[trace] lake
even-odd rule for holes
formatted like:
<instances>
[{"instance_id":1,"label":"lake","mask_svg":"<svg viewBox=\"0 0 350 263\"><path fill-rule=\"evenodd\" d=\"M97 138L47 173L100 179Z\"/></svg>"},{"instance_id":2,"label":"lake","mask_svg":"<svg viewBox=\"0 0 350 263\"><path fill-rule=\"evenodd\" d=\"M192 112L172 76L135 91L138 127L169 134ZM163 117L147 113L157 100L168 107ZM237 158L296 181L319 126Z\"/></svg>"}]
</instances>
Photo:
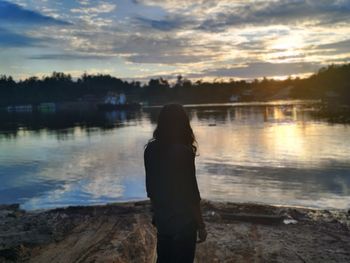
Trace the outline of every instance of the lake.
<instances>
[{"instance_id":1,"label":"lake","mask_svg":"<svg viewBox=\"0 0 350 263\"><path fill-rule=\"evenodd\" d=\"M202 198L214 200L240 202L250 202L323 208L350 208L350 125L342 124L332 124L317 117L317 105L303 101L281 101L268 103L245 103L213 105L190 105L186 106L199 146L199 155L196 159L197 178ZM106 112L90 111L45 113L0 113L0 203L20 203L22 208L30 210L75 205L88 205L131 200L146 199L144 180L143 150L155 127L159 107L154 107L132 112L124 111Z\"/></svg>"}]
</instances>

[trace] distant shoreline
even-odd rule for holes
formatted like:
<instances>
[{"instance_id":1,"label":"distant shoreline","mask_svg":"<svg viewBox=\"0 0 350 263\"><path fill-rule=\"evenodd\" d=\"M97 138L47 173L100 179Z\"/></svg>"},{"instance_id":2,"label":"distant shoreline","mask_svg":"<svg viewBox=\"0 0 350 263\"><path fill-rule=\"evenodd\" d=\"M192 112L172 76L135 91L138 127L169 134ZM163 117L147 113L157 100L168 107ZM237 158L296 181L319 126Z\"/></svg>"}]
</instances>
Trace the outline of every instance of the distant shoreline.
<instances>
[{"instance_id":1,"label":"distant shoreline","mask_svg":"<svg viewBox=\"0 0 350 263\"><path fill-rule=\"evenodd\" d=\"M282 80L263 78L248 80L231 79L227 82L221 81L206 82L202 80L192 81L179 75L176 83L172 83L162 77L151 79L146 83L125 81L110 75L90 75L84 74L76 80L72 79L71 75L60 72L53 72L51 76L35 77L30 77L24 80L16 81L10 76L0 75L0 106L59 103L64 102L102 102L112 94L124 94L126 103L140 103L152 105L173 102L178 102L183 104L194 103L208 103L260 101L287 99L321 99L326 102L332 102L349 104L350 92L348 88L350 67L349 62L339 65L330 65L303 79L290 77Z\"/></svg>"},{"instance_id":2,"label":"distant shoreline","mask_svg":"<svg viewBox=\"0 0 350 263\"><path fill-rule=\"evenodd\" d=\"M266 100L258 101L224 102L189 102L181 104L186 108L197 107L229 107L252 106L280 106L297 105L318 104L322 104L326 103L319 99L301 99L285 98L287 99ZM73 101L71 102L63 102L55 103L56 107L55 111L72 111L97 110L96 104L97 105L99 101L93 102L85 102ZM142 105L142 108L146 109L151 108L160 108L165 104L152 104L150 105ZM0 110L6 111L7 107L0 107ZM124 111L129 109L114 110L117 111ZM30 105L34 107L32 104L27 104ZM139 109L135 109L136 112ZM46 113L45 111L41 113Z\"/></svg>"}]
</instances>

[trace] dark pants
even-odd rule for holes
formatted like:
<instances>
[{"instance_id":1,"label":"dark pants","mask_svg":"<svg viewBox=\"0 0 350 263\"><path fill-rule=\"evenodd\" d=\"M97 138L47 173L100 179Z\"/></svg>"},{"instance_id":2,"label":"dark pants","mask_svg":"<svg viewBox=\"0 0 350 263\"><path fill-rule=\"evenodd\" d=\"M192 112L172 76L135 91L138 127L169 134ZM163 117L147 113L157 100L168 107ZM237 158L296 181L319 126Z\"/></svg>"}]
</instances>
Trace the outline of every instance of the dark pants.
<instances>
[{"instance_id":1,"label":"dark pants","mask_svg":"<svg viewBox=\"0 0 350 263\"><path fill-rule=\"evenodd\" d=\"M196 238L197 232L195 228L191 228L174 235L157 234L157 263L193 263L195 254L196 242Z\"/></svg>"}]
</instances>

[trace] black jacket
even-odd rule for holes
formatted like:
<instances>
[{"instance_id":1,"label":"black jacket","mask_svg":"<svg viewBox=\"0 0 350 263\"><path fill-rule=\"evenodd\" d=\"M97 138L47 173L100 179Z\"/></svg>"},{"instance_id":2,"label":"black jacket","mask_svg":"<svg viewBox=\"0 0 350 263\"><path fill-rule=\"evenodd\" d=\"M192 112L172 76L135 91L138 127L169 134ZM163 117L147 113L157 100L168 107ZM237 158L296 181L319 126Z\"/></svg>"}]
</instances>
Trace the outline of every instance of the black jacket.
<instances>
[{"instance_id":1,"label":"black jacket","mask_svg":"<svg viewBox=\"0 0 350 263\"><path fill-rule=\"evenodd\" d=\"M151 200L154 212L155 223L159 233L166 234L173 234L177 233L190 225L192 225L197 228L199 223L197 213L199 205L201 199L197 184L195 173L195 168L194 155L190 147L180 144L161 145L155 141L147 145L144 154L144 159L146 174L146 185L147 195Z\"/></svg>"}]
</instances>

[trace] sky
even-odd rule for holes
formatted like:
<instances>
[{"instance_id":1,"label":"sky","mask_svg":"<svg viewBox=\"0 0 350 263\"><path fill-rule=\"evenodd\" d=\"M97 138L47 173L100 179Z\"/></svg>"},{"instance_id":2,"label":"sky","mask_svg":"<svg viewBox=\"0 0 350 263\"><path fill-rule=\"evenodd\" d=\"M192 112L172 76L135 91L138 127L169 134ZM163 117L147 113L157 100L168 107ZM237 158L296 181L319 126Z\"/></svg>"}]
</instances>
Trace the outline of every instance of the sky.
<instances>
[{"instance_id":1,"label":"sky","mask_svg":"<svg viewBox=\"0 0 350 263\"><path fill-rule=\"evenodd\" d=\"M32 76L50 75L54 71L64 72L78 78L84 72L91 74L109 74L123 79L145 81L151 78L163 77L170 79L180 74L192 80L201 79L207 80L250 79L263 77L284 78L290 76L306 77L323 66L350 62L350 0L283 0L279 1L271 0L148 0L63 0L59 1L39 0L0 0L0 74L12 75L17 80Z\"/></svg>"}]
</instances>

